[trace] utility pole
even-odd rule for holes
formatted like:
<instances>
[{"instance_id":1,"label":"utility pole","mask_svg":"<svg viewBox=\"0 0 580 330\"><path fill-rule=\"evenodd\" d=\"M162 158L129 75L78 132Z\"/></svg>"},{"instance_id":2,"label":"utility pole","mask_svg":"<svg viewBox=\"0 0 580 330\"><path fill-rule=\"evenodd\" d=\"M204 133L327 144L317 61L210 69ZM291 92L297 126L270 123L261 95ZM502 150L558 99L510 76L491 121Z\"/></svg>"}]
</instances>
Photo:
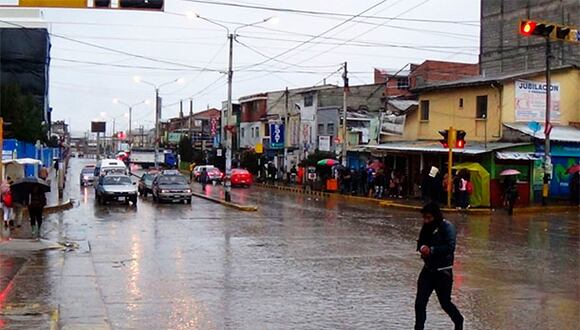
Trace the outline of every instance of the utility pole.
<instances>
[{"instance_id":1,"label":"utility pole","mask_svg":"<svg viewBox=\"0 0 580 330\"><path fill-rule=\"evenodd\" d=\"M550 153L550 140L551 124L550 120L551 112L551 71L550 67L552 54L551 53L551 45L550 38L546 36L546 69L545 73L546 81L546 99L545 122L545 140L544 163L544 171L542 195L542 205L547 205L547 201L549 196L549 186L552 169Z\"/></svg>"},{"instance_id":2,"label":"utility pole","mask_svg":"<svg viewBox=\"0 0 580 330\"><path fill-rule=\"evenodd\" d=\"M160 106L159 88L156 87L155 90L155 149L154 164L155 168L158 168L159 164L159 143L160 139L159 134Z\"/></svg>"},{"instance_id":3,"label":"utility pole","mask_svg":"<svg viewBox=\"0 0 580 330\"><path fill-rule=\"evenodd\" d=\"M193 111L193 99L190 99L190 105L188 121L188 133L189 145L191 149L192 141L192 129Z\"/></svg>"},{"instance_id":4,"label":"utility pole","mask_svg":"<svg viewBox=\"0 0 580 330\"><path fill-rule=\"evenodd\" d=\"M129 121L127 138L129 142L129 150L131 149L132 145L132 124L132 106L130 106L129 109Z\"/></svg>"},{"instance_id":5,"label":"utility pole","mask_svg":"<svg viewBox=\"0 0 580 330\"><path fill-rule=\"evenodd\" d=\"M343 91L343 105L342 132L342 164L345 168L347 165L347 94L349 90L348 71L347 66L347 62L344 62L343 73L343 80L344 84Z\"/></svg>"},{"instance_id":6,"label":"utility pole","mask_svg":"<svg viewBox=\"0 0 580 330\"><path fill-rule=\"evenodd\" d=\"M225 201L230 203L231 199L231 181L232 145L230 127L230 118L233 111L232 102L232 93L233 71L233 44L234 34L230 33L228 35L229 44L228 85L227 97L228 95L227 106L227 110L225 114L225 130L224 128L226 151L225 158L225 165L226 173L224 185L225 185Z\"/></svg>"},{"instance_id":7,"label":"utility pole","mask_svg":"<svg viewBox=\"0 0 580 330\"><path fill-rule=\"evenodd\" d=\"M285 92L285 107L284 128L285 132L284 145L284 163L283 168L285 173L287 172L288 164L288 139L289 131L288 127L289 105L289 92L288 87L286 87Z\"/></svg>"}]
</instances>

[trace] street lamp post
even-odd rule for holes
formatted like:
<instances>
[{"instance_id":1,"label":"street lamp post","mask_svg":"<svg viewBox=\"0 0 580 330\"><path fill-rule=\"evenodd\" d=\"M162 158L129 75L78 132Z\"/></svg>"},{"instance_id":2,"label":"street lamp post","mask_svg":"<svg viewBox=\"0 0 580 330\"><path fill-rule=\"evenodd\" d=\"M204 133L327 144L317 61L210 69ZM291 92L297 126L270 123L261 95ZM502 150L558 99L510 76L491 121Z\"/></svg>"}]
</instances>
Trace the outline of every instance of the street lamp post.
<instances>
[{"instance_id":1,"label":"street lamp post","mask_svg":"<svg viewBox=\"0 0 580 330\"><path fill-rule=\"evenodd\" d=\"M128 129L128 133L127 137L129 141L129 147L133 146L132 145L132 131L131 133L132 127L132 111L134 107L144 104L146 105L149 104L149 100L144 100L140 102L132 104L130 104L116 98L114 100L113 98L113 103L118 104L124 105L128 108L129 118Z\"/></svg>"},{"instance_id":2,"label":"street lamp post","mask_svg":"<svg viewBox=\"0 0 580 330\"><path fill-rule=\"evenodd\" d=\"M213 20L203 17L196 13L188 13L187 17L191 19L198 18L222 28L226 30L229 47L228 58L228 67L227 76L228 80L227 95L227 108L225 114L225 129L223 129L226 150L225 155L226 159L225 164L225 170L226 174L224 182L225 190L225 201L230 202L231 200L231 181L232 145L232 141L230 127L230 118L233 112L232 97L233 73L233 42L237 34L240 29L257 25L276 19L276 17L271 17L255 22L238 26L231 34L230 28Z\"/></svg>"},{"instance_id":3,"label":"street lamp post","mask_svg":"<svg viewBox=\"0 0 580 330\"><path fill-rule=\"evenodd\" d=\"M133 80L137 83L143 83L147 85L152 86L155 90L155 168L158 168L159 162L159 144L160 140L159 133L160 129L159 128L159 124L161 113L161 101L159 95L159 91L161 87L175 83L182 83L186 81L182 78L175 79L158 85L141 79L139 76L135 76Z\"/></svg>"}]
</instances>

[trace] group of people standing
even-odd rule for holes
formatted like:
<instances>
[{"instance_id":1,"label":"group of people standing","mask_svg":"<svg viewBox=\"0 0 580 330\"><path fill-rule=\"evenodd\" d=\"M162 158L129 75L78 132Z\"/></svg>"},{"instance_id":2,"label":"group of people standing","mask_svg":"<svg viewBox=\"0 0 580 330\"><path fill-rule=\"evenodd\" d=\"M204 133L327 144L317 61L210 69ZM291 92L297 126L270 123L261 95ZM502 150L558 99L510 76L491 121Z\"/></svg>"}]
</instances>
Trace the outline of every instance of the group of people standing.
<instances>
[{"instance_id":1,"label":"group of people standing","mask_svg":"<svg viewBox=\"0 0 580 330\"><path fill-rule=\"evenodd\" d=\"M443 203L446 199L448 194L451 193L453 198L452 199L456 208L461 209L466 209L470 208L469 198L473 191L473 185L470 179L470 174L468 170L460 170L450 179L446 173L443 177L438 168L432 165L430 168L424 170L421 177L420 190L421 188L421 198L425 204L432 203ZM449 180L451 181L451 192L449 192Z\"/></svg>"},{"instance_id":2,"label":"group of people standing","mask_svg":"<svg viewBox=\"0 0 580 330\"><path fill-rule=\"evenodd\" d=\"M362 166L359 170L343 168L338 171L338 178L340 186L340 192L344 194L349 194L372 197L380 199L383 198L403 198L406 194L406 177L401 171L388 169L378 168L373 167L369 165L367 166Z\"/></svg>"}]
</instances>

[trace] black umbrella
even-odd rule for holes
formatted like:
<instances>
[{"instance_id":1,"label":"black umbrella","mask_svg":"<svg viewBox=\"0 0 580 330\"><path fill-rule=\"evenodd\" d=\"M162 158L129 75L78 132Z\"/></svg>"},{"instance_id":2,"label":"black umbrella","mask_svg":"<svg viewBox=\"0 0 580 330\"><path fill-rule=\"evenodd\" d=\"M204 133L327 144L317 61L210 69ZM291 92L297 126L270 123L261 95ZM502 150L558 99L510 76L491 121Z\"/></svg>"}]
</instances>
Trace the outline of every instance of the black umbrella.
<instances>
[{"instance_id":1,"label":"black umbrella","mask_svg":"<svg viewBox=\"0 0 580 330\"><path fill-rule=\"evenodd\" d=\"M38 187L42 193L50 192L50 185L45 181L39 178L35 177L25 177L15 181L11 186L11 191L13 195L13 200L16 202L22 202L26 200L29 194L33 191L34 187Z\"/></svg>"}]
</instances>

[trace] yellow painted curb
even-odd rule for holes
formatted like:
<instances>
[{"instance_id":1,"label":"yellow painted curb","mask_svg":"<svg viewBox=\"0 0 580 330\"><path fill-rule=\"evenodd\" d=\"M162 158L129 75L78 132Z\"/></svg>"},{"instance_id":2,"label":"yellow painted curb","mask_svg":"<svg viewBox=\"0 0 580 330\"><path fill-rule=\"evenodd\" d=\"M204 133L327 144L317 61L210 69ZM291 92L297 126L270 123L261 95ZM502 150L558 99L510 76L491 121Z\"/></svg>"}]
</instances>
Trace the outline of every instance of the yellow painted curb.
<instances>
[{"instance_id":1,"label":"yellow painted curb","mask_svg":"<svg viewBox=\"0 0 580 330\"><path fill-rule=\"evenodd\" d=\"M535 206L523 208L514 208L514 214L531 213L555 212L580 212L580 206L575 206L569 205L571 206Z\"/></svg>"},{"instance_id":2,"label":"yellow painted curb","mask_svg":"<svg viewBox=\"0 0 580 330\"><path fill-rule=\"evenodd\" d=\"M192 195L197 197L211 201L217 203L243 211L247 211L252 212L256 211L259 209L255 206L251 205L242 205L224 201L210 196L205 195L200 193L192 192Z\"/></svg>"}]
</instances>

